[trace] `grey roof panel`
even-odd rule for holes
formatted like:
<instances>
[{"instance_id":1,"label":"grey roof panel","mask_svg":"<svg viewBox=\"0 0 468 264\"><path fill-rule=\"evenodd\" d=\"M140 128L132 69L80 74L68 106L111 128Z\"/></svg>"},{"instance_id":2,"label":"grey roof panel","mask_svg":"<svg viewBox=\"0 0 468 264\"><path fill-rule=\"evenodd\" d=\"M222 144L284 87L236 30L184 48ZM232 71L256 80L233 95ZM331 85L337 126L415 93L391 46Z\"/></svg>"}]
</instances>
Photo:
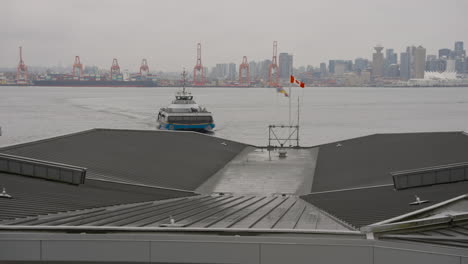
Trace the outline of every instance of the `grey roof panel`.
<instances>
[{"instance_id":1,"label":"grey roof panel","mask_svg":"<svg viewBox=\"0 0 468 264\"><path fill-rule=\"evenodd\" d=\"M306 230L350 231L351 229L337 222L323 214L317 208L310 206L297 196L252 196L216 195L203 195L150 202L106 207L40 216L0 222L0 225L21 226L33 226L44 227L57 226L62 228L83 226L83 228L92 227L104 227L108 228L117 227L152 228L174 227L181 228L200 228L208 230L232 229L239 230L268 230L281 228L285 230L291 230L299 228ZM305 223L310 220L303 217L309 217L320 214L328 220L321 222L316 221L311 224ZM286 226L284 221L282 225L277 224L286 219L290 224ZM326 221L335 223L332 226Z\"/></svg>"},{"instance_id":2,"label":"grey roof panel","mask_svg":"<svg viewBox=\"0 0 468 264\"><path fill-rule=\"evenodd\" d=\"M319 150L312 188L312 192L316 192L341 189L387 184L393 184L390 172L443 165L468 161L468 136L461 132L440 132L438 133L414 133L392 134L379 134L336 142L319 146Z\"/></svg>"},{"instance_id":3,"label":"grey roof panel","mask_svg":"<svg viewBox=\"0 0 468 264\"><path fill-rule=\"evenodd\" d=\"M459 182L457 183L442 184L416 188L400 190L394 190L393 185L369 188L365 188L318 193L302 196L303 199L318 207L328 213L356 227L360 227L372 224L401 215L436 204L461 195L468 193L468 182ZM415 201L415 194L423 200L429 200L429 202L418 205L410 205L410 203Z\"/></svg>"},{"instance_id":4,"label":"grey roof panel","mask_svg":"<svg viewBox=\"0 0 468 264\"><path fill-rule=\"evenodd\" d=\"M0 152L25 157L73 165L87 168L87 178L91 178L179 189L194 190L244 149L247 145L198 133L188 132L182 132L127 130L95 129L89 131L13 146L2 148Z\"/></svg>"},{"instance_id":5,"label":"grey roof panel","mask_svg":"<svg viewBox=\"0 0 468 264\"><path fill-rule=\"evenodd\" d=\"M11 199L0 198L0 219L9 219L48 214L52 213L98 207L158 200L193 195L193 193L153 188L148 188L128 185L120 186L114 183L105 184L100 182L95 185L90 181L84 184L78 186L35 178L3 173L0 173L0 187L5 189L13 198Z\"/></svg>"}]
</instances>

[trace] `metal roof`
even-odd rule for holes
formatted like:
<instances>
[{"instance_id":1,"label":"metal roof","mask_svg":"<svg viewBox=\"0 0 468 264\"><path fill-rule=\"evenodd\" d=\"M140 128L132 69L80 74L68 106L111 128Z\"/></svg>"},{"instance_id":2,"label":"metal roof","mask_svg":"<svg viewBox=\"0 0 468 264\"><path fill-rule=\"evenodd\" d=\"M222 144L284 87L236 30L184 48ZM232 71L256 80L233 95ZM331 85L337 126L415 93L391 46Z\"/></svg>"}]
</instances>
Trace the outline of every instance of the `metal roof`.
<instances>
[{"instance_id":1,"label":"metal roof","mask_svg":"<svg viewBox=\"0 0 468 264\"><path fill-rule=\"evenodd\" d=\"M191 132L181 132L103 129L95 129L79 133L2 148L0 152L14 155L83 167L87 168L87 179L98 179L187 190L194 190L244 149L247 145L223 139Z\"/></svg>"},{"instance_id":2,"label":"metal roof","mask_svg":"<svg viewBox=\"0 0 468 264\"><path fill-rule=\"evenodd\" d=\"M256 196L221 194L213 194L188 197L127 205L98 208L29 218L3 221L0 225L17 226L35 226L40 229L50 225L59 228L78 227L89 228L104 227L108 230L115 228L137 228L132 230L137 232L139 227L148 232L152 227L156 230L166 229L204 229L204 231L229 229L238 230L313 230L348 231L353 230L329 216L325 213L296 196L275 195L271 196Z\"/></svg>"},{"instance_id":3,"label":"metal roof","mask_svg":"<svg viewBox=\"0 0 468 264\"><path fill-rule=\"evenodd\" d=\"M302 196L302 198L334 216L356 227L361 227L372 224L417 210L468 193L468 182L442 184L401 190L395 190L393 185L362 188L314 193L308 195ZM415 195L429 202L416 205L411 205L415 200Z\"/></svg>"},{"instance_id":4,"label":"metal roof","mask_svg":"<svg viewBox=\"0 0 468 264\"><path fill-rule=\"evenodd\" d=\"M323 145L319 146L319 150L312 188L312 192L316 192L389 184L393 183L390 172L443 165L468 161L468 136L461 132L436 132L432 133L377 134Z\"/></svg>"},{"instance_id":5,"label":"metal roof","mask_svg":"<svg viewBox=\"0 0 468 264\"><path fill-rule=\"evenodd\" d=\"M9 219L30 216L44 215L52 213L62 212L81 209L123 204L143 202L193 195L193 193L130 185L91 180L87 180L85 184L77 185L68 184L36 178L4 173L0 173L0 192L4 187L7 194L11 195L12 199L0 198L0 219Z\"/></svg>"}]
</instances>

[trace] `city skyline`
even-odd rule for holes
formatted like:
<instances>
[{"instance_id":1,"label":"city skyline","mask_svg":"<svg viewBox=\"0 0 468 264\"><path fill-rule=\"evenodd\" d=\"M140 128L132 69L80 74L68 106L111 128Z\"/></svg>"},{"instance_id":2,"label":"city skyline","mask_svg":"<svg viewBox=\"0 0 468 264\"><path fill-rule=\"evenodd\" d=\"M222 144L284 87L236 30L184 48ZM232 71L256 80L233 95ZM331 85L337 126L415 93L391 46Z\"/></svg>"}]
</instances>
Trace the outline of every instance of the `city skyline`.
<instances>
[{"instance_id":1,"label":"city skyline","mask_svg":"<svg viewBox=\"0 0 468 264\"><path fill-rule=\"evenodd\" d=\"M243 56L247 56L249 61L260 61L271 58L273 40L278 40L278 51L293 54L295 66L317 65L332 59L354 59L358 57L371 58L373 47L377 44L392 48L398 53L410 45L423 45L427 50L427 54L436 54L439 49L444 47L452 49L453 41L467 41L464 35L468 30L468 19L462 12L468 8L468 3L454 0L443 3L432 1L413 1L405 3L406 9L400 9L404 1L400 0L387 3L380 1L361 0L350 3L336 0L325 3L317 1L294 1L290 2L258 1L251 3L241 0L226 6L220 1L202 1L198 3L187 1L136 1L131 4L117 1L39 1L0 1L6 11L0 20L6 27L1 29L4 41L0 45L0 67L15 67L18 62L17 46L24 46L24 61L28 66L65 65L72 64L74 56L79 55L83 64L109 68L113 58L118 58L121 66L126 69L138 69L142 58L147 58L152 71L179 71L183 67L191 69L196 63L196 43L201 42L203 46L202 58L203 65L210 68L221 62L240 64ZM438 20L426 19L432 11L438 13ZM364 13L358 11L364 7L371 11ZM349 31L353 32L353 37L349 39ZM213 8L218 8L218 12L212 12ZM268 14L260 10L268 9ZM368 20L375 21L369 25Z\"/></svg>"}]
</instances>

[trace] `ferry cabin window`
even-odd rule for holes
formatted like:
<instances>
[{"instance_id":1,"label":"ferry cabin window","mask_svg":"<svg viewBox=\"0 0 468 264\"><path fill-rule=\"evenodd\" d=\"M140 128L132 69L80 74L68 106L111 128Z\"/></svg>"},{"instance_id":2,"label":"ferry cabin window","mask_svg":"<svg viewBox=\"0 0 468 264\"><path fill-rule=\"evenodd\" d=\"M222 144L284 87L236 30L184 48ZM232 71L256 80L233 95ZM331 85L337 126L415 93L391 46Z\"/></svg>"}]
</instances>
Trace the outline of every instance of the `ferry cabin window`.
<instances>
[{"instance_id":1,"label":"ferry cabin window","mask_svg":"<svg viewBox=\"0 0 468 264\"><path fill-rule=\"evenodd\" d=\"M192 122L203 123L207 123L212 122L212 117L208 116L178 116L180 117L174 116L170 116L168 119L169 122L173 122L188 123Z\"/></svg>"}]
</instances>

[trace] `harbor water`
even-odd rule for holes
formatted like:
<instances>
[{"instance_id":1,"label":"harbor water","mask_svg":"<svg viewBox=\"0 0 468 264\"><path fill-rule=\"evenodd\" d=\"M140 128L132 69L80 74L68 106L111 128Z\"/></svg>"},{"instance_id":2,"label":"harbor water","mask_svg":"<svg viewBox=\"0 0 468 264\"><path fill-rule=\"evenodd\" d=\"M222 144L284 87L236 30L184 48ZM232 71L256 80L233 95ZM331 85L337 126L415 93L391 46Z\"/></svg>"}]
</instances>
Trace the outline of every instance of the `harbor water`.
<instances>
[{"instance_id":1,"label":"harbor water","mask_svg":"<svg viewBox=\"0 0 468 264\"><path fill-rule=\"evenodd\" d=\"M266 145L268 141L268 124L296 124L299 116L300 130L300 145L311 146L376 133L418 132L425 131L468 131L468 88L343 88L293 88L289 98L270 88L190 88L195 100L213 113L216 126L214 133L206 136L214 136L256 145ZM156 130L156 116L159 108L169 104L178 88L172 88L57 87L0 87L0 125L1 129L0 146L4 146L37 140L95 128L110 128ZM287 136L290 130L277 131L279 136ZM298 100L300 104L300 113L298 116Z\"/></svg>"}]
</instances>

